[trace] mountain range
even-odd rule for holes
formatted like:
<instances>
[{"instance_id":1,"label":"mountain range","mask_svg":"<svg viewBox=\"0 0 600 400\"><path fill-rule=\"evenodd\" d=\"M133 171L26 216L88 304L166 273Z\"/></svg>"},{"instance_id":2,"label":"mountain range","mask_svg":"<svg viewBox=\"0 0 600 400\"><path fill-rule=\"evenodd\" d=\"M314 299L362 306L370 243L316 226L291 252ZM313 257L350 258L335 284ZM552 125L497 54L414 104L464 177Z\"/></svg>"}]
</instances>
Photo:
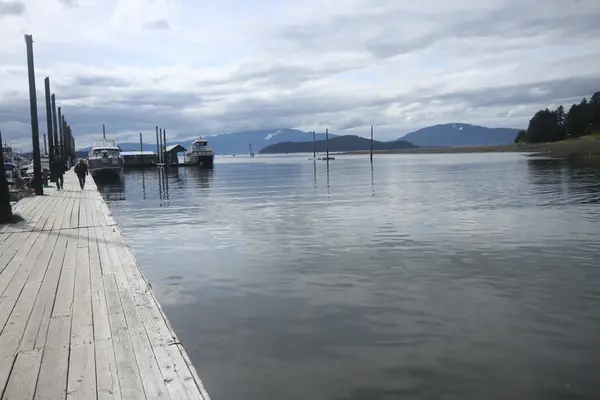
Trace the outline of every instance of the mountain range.
<instances>
[{"instance_id":1,"label":"mountain range","mask_svg":"<svg viewBox=\"0 0 600 400\"><path fill-rule=\"evenodd\" d=\"M328 147L329 152L347 152L365 150L369 149L371 144L369 139L353 135L345 135L329 139L327 146L325 140L315 141L314 147L317 153L324 153ZM313 141L309 142L282 142L268 146L259 151L260 154L291 153L313 153ZM387 150L417 148L412 143L401 140L386 142L377 141L373 140L373 150Z\"/></svg>"},{"instance_id":2,"label":"mountain range","mask_svg":"<svg viewBox=\"0 0 600 400\"><path fill-rule=\"evenodd\" d=\"M519 130L510 128L490 128L482 126L458 123L450 123L423 128L396 139L420 147L446 147L500 145L513 143ZM205 137L216 154L248 154L250 143L255 153L273 152L272 148L267 150L268 147L279 143L288 143L283 149L287 152L293 152L297 150L290 150L289 143L298 143L298 147L312 153L312 133L293 129L271 129L267 130L259 130L224 133ZM346 135L346 139L340 142L343 149L333 150L331 146L334 139L341 136L334 134L329 134L331 151L340 151L369 150L369 139L359 140L357 136ZM118 143L123 150L140 150L140 143ZM393 142L374 142L374 149L407 148L384 144ZM168 141L168 145L179 143L186 148L190 147L193 140ZM143 150L156 151L156 143L143 143ZM323 141L326 133L316 133L316 141ZM78 150L78 154L83 154L89 151L90 147Z\"/></svg>"},{"instance_id":3,"label":"mountain range","mask_svg":"<svg viewBox=\"0 0 600 400\"><path fill-rule=\"evenodd\" d=\"M513 143L520 129L506 128L491 128L482 126L458 123L445 124L430 126L410 133L398 139L408 141L419 147L450 147L473 146L504 145Z\"/></svg>"}]
</instances>

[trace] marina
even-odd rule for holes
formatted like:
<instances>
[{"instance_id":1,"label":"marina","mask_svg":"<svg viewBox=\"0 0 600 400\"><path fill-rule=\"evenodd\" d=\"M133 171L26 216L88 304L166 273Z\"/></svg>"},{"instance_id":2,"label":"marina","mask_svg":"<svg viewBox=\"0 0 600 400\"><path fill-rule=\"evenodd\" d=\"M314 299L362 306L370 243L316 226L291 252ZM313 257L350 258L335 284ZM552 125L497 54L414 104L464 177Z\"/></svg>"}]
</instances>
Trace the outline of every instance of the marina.
<instances>
[{"instance_id":1,"label":"marina","mask_svg":"<svg viewBox=\"0 0 600 400\"><path fill-rule=\"evenodd\" d=\"M45 189L45 195L22 199L13 208L13 213L22 217L19 223L0 226L0 399L63 399L67 398L104 399L210 399L181 343L173 331L132 253L123 240L116 222L91 179L84 190L80 190L75 174L67 171L63 191L56 191L53 187Z\"/></svg>"}]
</instances>

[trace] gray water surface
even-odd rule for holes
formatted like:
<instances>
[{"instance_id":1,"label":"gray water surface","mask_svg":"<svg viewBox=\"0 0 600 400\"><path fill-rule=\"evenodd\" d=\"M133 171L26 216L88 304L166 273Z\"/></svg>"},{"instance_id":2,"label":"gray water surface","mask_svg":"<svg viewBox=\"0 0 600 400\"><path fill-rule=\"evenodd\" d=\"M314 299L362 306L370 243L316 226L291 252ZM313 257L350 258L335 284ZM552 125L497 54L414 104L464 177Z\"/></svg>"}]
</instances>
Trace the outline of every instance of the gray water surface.
<instances>
[{"instance_id":1,"label":"gray water surface","mask_svg":"<svg viewBox=\"0 0 600 400\"><path fill-rule=\"evenodd\" d=\"M240 158L218 157L213 171L180 168L162 179L158 171L127 171L124 184L103 187L103 194L213 400L258 399L600 399L600 171L553 160L534 159L515 154L452 154L448 155L376 155L372 168L367 157L336 155L336 161L314 163L303 156Z\"/></svg>"}]
</instances>

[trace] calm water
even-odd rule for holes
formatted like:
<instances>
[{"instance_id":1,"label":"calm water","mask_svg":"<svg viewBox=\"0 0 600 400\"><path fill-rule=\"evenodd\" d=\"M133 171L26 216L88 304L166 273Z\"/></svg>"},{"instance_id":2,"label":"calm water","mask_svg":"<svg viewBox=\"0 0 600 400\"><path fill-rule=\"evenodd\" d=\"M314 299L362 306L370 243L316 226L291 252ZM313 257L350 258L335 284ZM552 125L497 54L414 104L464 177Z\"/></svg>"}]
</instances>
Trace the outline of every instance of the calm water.
<instances>
[{"instance_id":1,"label":"calm water","mask_svg":"<svg viewBox=\"0 0 600 400\"><path fill-rule=\"evenodd\" d=\"M372 169L367 157L340 156L328 166L322 160L315 165L305 157L218 158L214 172L185 169L170 172L166 180L159 179L159 171L127 172L123 186L104 187L104 194L136 256L213 399L600 399L600 171L512 154L377 155Z\"/></svg>"}]
</instances>

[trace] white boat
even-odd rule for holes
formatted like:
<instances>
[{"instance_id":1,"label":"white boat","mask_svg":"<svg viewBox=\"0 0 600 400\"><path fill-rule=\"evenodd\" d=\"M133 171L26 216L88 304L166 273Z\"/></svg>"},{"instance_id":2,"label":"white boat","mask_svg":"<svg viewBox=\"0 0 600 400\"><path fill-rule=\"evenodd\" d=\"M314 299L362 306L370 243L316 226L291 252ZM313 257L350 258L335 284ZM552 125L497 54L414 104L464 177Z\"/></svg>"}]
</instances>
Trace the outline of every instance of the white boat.
<instances>
[{"instance_id":1,"label":"white boat","mask_svg":"<svg viewBox=\"0 0 600 400\"><path fill-rule=\"evenodd\" d=\"M105 138L94 141L92 148L89 152L87 162L89 172L93 178L121 179L123 174L124 160L120 153L120 149L116 144L114 140Z\"/></svg>"},{"instance_id":2,"label":"white boat","mask_svg":"<svg viewBox=\"0 0 600 400\"><path fill-rule=\"evenodd\" d=\"M192 143L191 149L186 150L184 160L185 164L190 164L197 165L210 168L213 166L214 158L214 153L212 149L208 146L208 141L200 137Z\"/></svg>"},{"instance_id":3,"label":"white boat","mask_svg":"<svg viewBox=\"0 0 600 400\"><path fill-rule=\"evenodd\" d=\"M21 171L26 170L30 163L30 161L24 157L17 153L13 152L12 148L8 144L4 144L3 147L4 162L7 163L16 165Z\"/></svg>"}]
</instances>

